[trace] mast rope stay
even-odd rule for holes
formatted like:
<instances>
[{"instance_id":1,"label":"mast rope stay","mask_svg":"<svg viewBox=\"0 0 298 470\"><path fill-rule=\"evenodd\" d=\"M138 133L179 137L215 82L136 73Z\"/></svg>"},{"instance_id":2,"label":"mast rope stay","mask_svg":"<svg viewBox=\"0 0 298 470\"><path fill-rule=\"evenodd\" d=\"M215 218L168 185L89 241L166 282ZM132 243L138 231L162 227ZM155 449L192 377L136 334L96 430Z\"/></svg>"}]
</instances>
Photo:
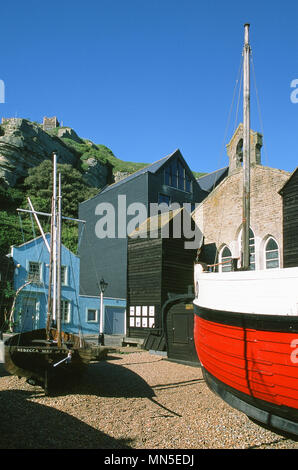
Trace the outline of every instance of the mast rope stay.
<instances>
[{"instance_id":1,"label":"mast rope stay","mask_svg":"<svg viewBox=\"0 0 298 470\"><path fill-rule=\"evenodd\" d=\"M238 85L239 87L238 99L236 108L234 128L233 131L235 131L237 123L239 103L240 99L241 84L243 75L243 51L241 54L240 62L236 77L233 93L232 99L230 107L226 124L222 146L221 155L223 155L226 144L227 137L232 117L232 114ZM220 229L217 235L216 249L214 255L214 264L215 266L218 257L219 251L218 246L221 234L223 223L224 211L217 205L217 216L220 220L219 225ZM215 189L215 179L214 181L212 191Z\"/></svg>"}]
</instances>

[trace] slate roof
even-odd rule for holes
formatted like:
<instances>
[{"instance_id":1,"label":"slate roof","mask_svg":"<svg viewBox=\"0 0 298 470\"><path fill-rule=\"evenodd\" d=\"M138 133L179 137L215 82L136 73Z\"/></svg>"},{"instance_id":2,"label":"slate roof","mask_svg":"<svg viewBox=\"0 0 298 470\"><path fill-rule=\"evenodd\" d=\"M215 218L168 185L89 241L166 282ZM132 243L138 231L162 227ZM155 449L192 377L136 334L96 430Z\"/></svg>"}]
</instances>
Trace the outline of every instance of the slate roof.
<instances>
[{"instance_id":1,"label":"slate roof","mask_svg":"<svg viewBox=\"0 0 298 470\"><path fill-rule=\"evenodd\" d=\"M112 189L116 188L140 175L148 172L152 173L156 173L175 153L179 152L179 150L175 150L174 152L151 164L133 173L119 181L110 185L106 186L99 194L102 194Z\"/></svg>"},{"instance_id":2,"label":"slate roof","mask_svg":"<svg viewBox=\"0 0 298 470\"><path fill-rule=\"evenodd\" d=\"M203 176L197 179L197 181L201 189L209 193L227 176L229 167L227 166Z\"/></svg>"}]
</instances>

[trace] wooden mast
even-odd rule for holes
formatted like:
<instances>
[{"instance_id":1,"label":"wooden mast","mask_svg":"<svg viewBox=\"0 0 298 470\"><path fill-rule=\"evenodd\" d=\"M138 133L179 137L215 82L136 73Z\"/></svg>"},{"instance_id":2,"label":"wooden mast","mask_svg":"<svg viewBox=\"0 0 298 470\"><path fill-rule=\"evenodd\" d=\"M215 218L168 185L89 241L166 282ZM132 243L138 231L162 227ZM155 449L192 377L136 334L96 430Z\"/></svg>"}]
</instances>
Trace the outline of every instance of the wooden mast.
<instances>
[{"instance_id":1,"label":"wooden mast","mask_svg":"<svg viewBox=\"0 0 298 470\"><path fill-rule=\"evenodd\" d=\"M249 33L249 24L245 24L244 43L243 56L244 54L243 69L243 213L242 236L242 269L249 269L250 264L249 241L250 217L250 56Z\"/></svg>"},{"instance_id":2,"label":"wooden mast","mask_svg":"<svg viewBox=\"0 0 298 470\"><path fill-rule=\"evenodd\" d=\"M53 271L52 275L53 281L53 294L52 311L53 319L56 324L57 320L57 169L56 171L57 165L57 157L56 153L53 153L53 208L52 212L53 230Z\"/></svg>"},{"instance_id":3,"label":"wooden mast","mask_svg":"<svg viewBox=\"0 0 298 470\"><path fill-rule=\"evenodd\" d=\"M51 229L50 250L50 254L49 273L49 277L48 294L47 313L46 332L47 340L50 340L50 331L52 315L52 282L53 260L53 220L51 216ZM52 199L51 210L51 214L53 214L53 197Z\"/></svg>"},{"instance_id":4,"label":"wooden mast","mask_svg":"<svg viewBox=\"0 0 298 470\"><path fill-rule=\"evenodd\" d=\"M57 339L58 347L61 347L62 342L61 337L61 214L61 175L59 172L58 189L58 199L57 222L57 331L58 335Z\"/></svg>"}]
</instances>

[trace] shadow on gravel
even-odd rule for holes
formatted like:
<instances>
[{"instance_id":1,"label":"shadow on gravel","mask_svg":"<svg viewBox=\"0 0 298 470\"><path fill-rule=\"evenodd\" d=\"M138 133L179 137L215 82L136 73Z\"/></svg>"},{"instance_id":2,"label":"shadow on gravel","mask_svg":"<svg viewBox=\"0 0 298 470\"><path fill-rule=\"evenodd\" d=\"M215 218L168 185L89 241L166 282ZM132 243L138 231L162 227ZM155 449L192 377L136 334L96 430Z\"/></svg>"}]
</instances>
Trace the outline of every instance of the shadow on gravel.
<instances>
[{"instance_id":1,"label":"shadow on gravel","mask_svg":"<svg viewBox=\"0 0 298 470\"><path fill-rule=\"evenodd\" d=\"M103 397L145 398L152 398L155 394L151 387L139 375L124 367L105 361L97 363L90 363L86 371L82 376L77 378L73 376L70 380L63 380L58 383L54 383L51 392L51 396L63 396L69 393L74 394L93 395Z\"/></svg>"},{"instance_id":2,"label":"shadow on gravel","mask_svg":"<svg viewBox=\"0 0 298 470\"><path fill-rule=\"evenodd\" d=\"M130 449L129 440L117 440L71 416L48 406L41 405L28 400L28 398L32 397L32 393L26 391L10 390L0 392L0 449Z\"/></svg>"},{"instance_id":3,"label":"shadow on gravel","mask_svg":"<svg viewBox=\"0 0 298 470\"><path fill-rule=\"evenodd\" d=\"M293 434L291 434L285 431L282 431L271 426L261 422L253 418L249 417L247 418L251 419L249 420L261 427L282 437L282 438L273 442L279 442L285 440L289 440L289 439L295 442L298 442L298 436ZM256 448L259 446L253 446L249 448Z\"/></svg>"},{"instance_id":4,"label":"shadow on gravel","mask_svg":"<svg viewBox=\"0 0 298 470\"><path fill-rule=\"evenodd\" d=\"M84 375L79 378L74 377L70 380L65 380L58 383L54 383L50 393L50 397L67 396L68 394L93 395L101 397L128 398L146 398L168 413L168 417L182 416L157 402L155 398L156 396L154 391L143 378L134 372L126 368L121 365L117 365L103 360L102 362L89 364L88 368Z\"/></svg>"}]
</instances>

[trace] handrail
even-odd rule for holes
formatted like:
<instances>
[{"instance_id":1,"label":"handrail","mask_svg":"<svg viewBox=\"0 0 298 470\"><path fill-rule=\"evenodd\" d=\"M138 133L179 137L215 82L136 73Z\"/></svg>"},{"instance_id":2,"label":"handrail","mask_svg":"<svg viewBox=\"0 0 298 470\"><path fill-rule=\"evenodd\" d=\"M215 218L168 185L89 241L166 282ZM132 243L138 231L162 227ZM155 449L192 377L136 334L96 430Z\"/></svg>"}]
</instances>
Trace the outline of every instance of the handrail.
<instances>
[{"instance_id":1,"label":"handrail","mask_svg":"<svg viewBox=\"0 0 298 470\"><path fill-rule=\"evenodd\" d=\"M230 258L232 259L228 260L214 264L208 264L207 267L213 267L225 264L231 263L233 259L238 260L241 258Z\"/></svg>"}]
</instances>

